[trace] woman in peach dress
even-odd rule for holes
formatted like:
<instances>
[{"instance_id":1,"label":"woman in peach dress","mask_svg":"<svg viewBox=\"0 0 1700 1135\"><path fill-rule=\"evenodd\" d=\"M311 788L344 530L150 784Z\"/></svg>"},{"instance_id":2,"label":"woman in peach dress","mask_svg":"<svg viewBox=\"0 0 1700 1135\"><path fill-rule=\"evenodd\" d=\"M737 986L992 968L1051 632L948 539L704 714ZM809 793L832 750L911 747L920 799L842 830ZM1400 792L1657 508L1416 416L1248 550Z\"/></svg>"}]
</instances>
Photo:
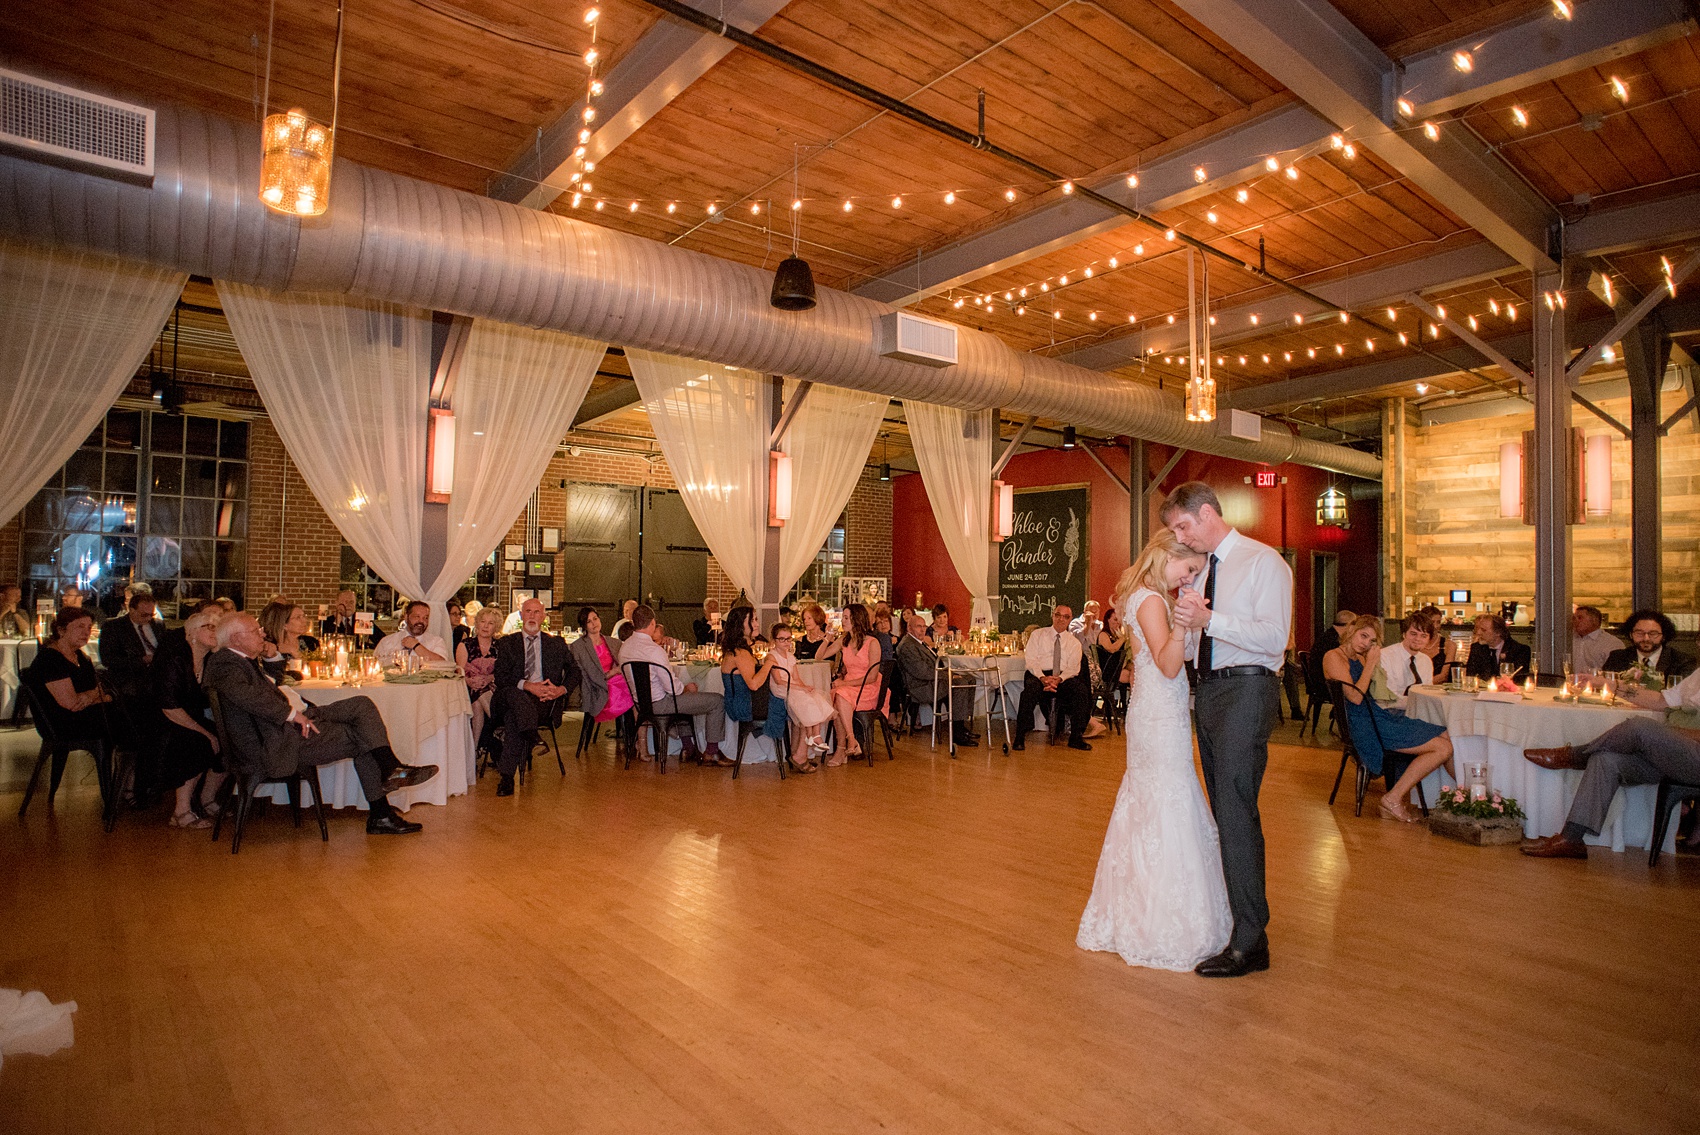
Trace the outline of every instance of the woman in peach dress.
<instances>
[{"instance_id":1,"label":"woman in peach dress","mask_svg":"<svg viewBox=\"0 0 1700 1135\"><path fill-rule=\"evenodd\" d=\"M832 684L838 717L838 746L826 764L833 767L846 763L849 758L861 755L862 750L854 735L853 718L855 713L875 710L881 691L877 678L869 678L864 685L864 677L881 663L881 646L872 633L871 617L864 604L852 603L843 609L848 628L841 641L842 675Z\"/></svg>"}]
</instances>

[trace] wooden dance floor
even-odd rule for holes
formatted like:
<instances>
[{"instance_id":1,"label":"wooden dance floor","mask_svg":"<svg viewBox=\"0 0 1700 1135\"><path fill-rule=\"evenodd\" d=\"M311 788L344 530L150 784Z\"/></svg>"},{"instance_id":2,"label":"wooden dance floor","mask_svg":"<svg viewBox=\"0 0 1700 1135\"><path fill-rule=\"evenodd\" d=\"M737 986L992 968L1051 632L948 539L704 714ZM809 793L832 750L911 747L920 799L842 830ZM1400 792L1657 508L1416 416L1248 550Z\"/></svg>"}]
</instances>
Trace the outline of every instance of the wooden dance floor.
<instances>
[{"instance_id":1,"label":"wooden dance floor","mask_svg":"<svg viewBox=\"0 0 1700 1135\"><path fill-rule=\"evenodd\" d=\"M1036 742L1011 758L979 748L953 762L909 741L895 760L779 782L771 764L744 772L618 770L609 750L560 776L549 758L514 800L495 799L493 777L445 808L415 807L422 836L369 839L351 812L334 817L329 845L273 807L255 821L240 854L134 813L104 836L86 757L76 757L52 819L38 797L26 822L15 820L34 735L0 738L0 983L78 1002L75 1046L52 1057L11 1057L0 1072L0 1132L195 1132L794 1132L1495 1132L1647 1135L1700 1129L1700 859L1595 852L1588 863L1529 861L1512 848L1471 848L1325 803L1338 751L1286 745L1276 750L1264 791L1274 969L1223 983L1139 969L1072 944L1123 765L1119 738L1100 739L1090 755Z\"/></svg>"}]
</instances>

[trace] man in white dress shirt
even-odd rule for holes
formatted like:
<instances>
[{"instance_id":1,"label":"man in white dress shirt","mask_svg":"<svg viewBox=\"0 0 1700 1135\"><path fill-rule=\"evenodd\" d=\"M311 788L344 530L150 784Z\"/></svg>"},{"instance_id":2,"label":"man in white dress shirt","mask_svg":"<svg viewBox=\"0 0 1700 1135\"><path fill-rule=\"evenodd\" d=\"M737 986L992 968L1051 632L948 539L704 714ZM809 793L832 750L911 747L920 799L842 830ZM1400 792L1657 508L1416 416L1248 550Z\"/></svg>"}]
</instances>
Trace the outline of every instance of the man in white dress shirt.
<instances>
[{"instance_id":1,"label":"man in white dress shirt","mask_svg":"<svg viewBox=\"0 0 1700 1135\"><path fill-rule=\"evenodd\" d=\"M701 763L730 768L736 762L722 754L719 747L725 733L725 711L722 693L700 691L695 683L687 683L676 692L663 627L656 621L653 609L645 605L636 605L629 614L634 633L619 647L619 661L622 667L631 662L648 662L653 709L659 714L690 715L696 727L702 730L707 742L706 750L700 756ZM685 743L685 758L696 758L694 739ZM659 743L665 746L666 738L660 738Z\"/></svg>"},{"instance_id":2,"label":"man in white dress shirt","mask_svg":"<svg viewBox=\"0 0 1700 1135\"><path fill-rule=\"evenodd\" d=\"M1033 631L1025 649L1026 671L1013 744L1014 750L1024 750L1026 734L1032 723L1034 710L1041 707L1048 713L1053 702L1056 707L1056 721L1066 716L1070 722L1069 748L1090 751L1091 747L1082 736L1091 718L1091 694L1083 666L1083 649L1080 641L1069 629L1072 610L1064 604L1053 608L1052 626Z\"/></svg>"},{"instance_id":3,"label":"man in white dress shirt","mask_svg":"<svg viewBox=\"0 0 1700 1135\"><path fill-rule=\"evenodd\" d=\"M1624 647L1623 642L1603 629L1603 612L1597 607L1584 605L1576 607L1572 617L1574 635L1572 649L1573 669L1575 673L1596 673L1604 669L1604 663L1611 653Z\"/></svg>"},{"instance_id":4,"label":"man in white dress shirt","mask_svg":"<svg viewBox=\"0 0 1700 1135\"><path fill-rule=\"evenodd\" d=\"M1263 838L1257 800L1268 757L1268 739L1278 717L1281 688L1278 676L1291 630L1293 573L1277 551L1238 532L1223 521L1219 499L1209 485L1195 481L1178 486L1167 499L1160 515L1182 544L1208 557L1206 573L1177 599L1173 622L1187 631L1197 679L1194 702L1194 725L1207 789L1218 830L1234 928L1226 949L1196 966L1196 973L1211 977L1239 976L1269 967Z\"/></svg>"},{"instance_id":5,"label":"man in white dress shirt","mask_svg":"<svg viewBox=\"0 0 1700 1135\"><path fill-rule=\"evenodd\" d=\"M1414 685L1431 685L1433 680L1433 660L1429 653L1433 640L1427 617L1413 612L1400 621L1402 636L1400 640L1383 648L1380 657L1380 665L1388 690L1395 697L1395 706L1402 707L1406 704L1409 689Z\"/></svg>"},{"instance_id":6,"label":"man in white dress shirt","mask_svg":"<svg viewBox=\"0 0 1700 1135\"><path fill-rule=\"evenodd\" d=\"M420 662L440 662L450 658L450 650L440 636L428 633L430 614L430 605L420 599L409 603L404 612L401 626L396 631L384 637L376 647L375 656L379 664L386 667L393 665L403 653L411 654Z\"/></svg>"},{"instance_id":7,"label":"man in white dress shirt","mask_svg":"<svg viewBox=\"0 0 1700 1135\"><path fill-rule=\"evenodd\" d=\"M1562 829L1550 837L1523 840L1522 853L1540 858L1587 858L1586 834L1599 835L1618 787L1658 783L1662 778L1688 784L1700 783L1700 730L1672 726L1644 717L1631 717L1581 746L1525 750L1525 758L1543 768L1585 770ZM1700 712L1700 670L1662 691L1642 690L1633 695L1632 702L1640 708L1659 711L1681 709Z\"/></svg>"}]
</instances>

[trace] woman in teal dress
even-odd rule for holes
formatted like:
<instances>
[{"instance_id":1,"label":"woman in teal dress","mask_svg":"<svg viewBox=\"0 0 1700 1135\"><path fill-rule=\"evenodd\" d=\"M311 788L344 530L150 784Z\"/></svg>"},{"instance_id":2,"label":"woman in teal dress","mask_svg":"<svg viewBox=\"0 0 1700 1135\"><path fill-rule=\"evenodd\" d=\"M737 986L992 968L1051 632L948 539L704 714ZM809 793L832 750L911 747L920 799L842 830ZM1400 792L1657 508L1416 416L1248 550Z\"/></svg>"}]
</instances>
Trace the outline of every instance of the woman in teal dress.
<instances>
[{"instance_id":1,"label":"woman in teal dress","mask_svg":"<svg viewBox=\"0 0 1700 1135\"><path fill-rule=\"evenodd\" d=\"M1378 615L1357 616L1343 635L1341 645L1324 656L1323 671L1326 679L1341 682L1347 726L1364 766L1374 775L1382 775L1384 753L1396 753L1412 758L1384 795L1378 807L1385 816L1405 822L1420 822L1405 804L1412 789L1429 773L1443 765L1456 782L1452 761L1453 746L1444 727L1410 718L1403 711L1383 707L1368 693L1380 663L1382 624ZM1390 773L1398 762L1388 761Z\"/></svg>"},{"instance_id":2,"label":"woman in teal dress","mask_svg":"<svg viewBox=\"0 0 1700 1135\"><path fill-rule=\"evenodd\" d=\"M812 759L799 763L791 757L785 739L789 730L785 699L771 691L769 679L775 667L775 661L771 656L759 666L749 645L756 633L754 624L756 613L752 607L736 607L729 613L723 626L721 668L726 715L733 721L746 722L763 719L765 723L761 734L773 742L777 760L789 760L797 772L813 772L818 767Z\"/></svg>"}]
</instances>

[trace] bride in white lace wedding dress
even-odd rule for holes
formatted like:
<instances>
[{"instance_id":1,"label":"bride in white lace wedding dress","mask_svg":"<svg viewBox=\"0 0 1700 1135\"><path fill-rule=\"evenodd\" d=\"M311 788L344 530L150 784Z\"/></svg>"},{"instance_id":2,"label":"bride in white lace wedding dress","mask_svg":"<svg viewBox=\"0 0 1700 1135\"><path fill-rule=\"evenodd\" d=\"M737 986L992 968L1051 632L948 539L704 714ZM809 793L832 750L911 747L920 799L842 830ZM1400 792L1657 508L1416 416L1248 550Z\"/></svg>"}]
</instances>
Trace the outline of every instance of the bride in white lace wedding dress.
<instances>
[{"instance_id":1,"label":"bride in white lace wedding dress","mask_svg":"<svg viewBox=\"0 0 1700 1135\"><path fill-rule=\"evenodd\" d=\"M1159 530L1119 582L1114 598L1134 651L1134 674L1126 717L1127 765L1110 820L1091 895L1080 924L1076 943L1083 949L1113 951L1131 965L1186 971L1226 947L1232 927L1217 830L1194 768L1192 731L1183 661L1184 635L1171 632L1172 593L1200 573L1204 559L1177 542L1167 528Z\"/></svg>"}]
</instances>

